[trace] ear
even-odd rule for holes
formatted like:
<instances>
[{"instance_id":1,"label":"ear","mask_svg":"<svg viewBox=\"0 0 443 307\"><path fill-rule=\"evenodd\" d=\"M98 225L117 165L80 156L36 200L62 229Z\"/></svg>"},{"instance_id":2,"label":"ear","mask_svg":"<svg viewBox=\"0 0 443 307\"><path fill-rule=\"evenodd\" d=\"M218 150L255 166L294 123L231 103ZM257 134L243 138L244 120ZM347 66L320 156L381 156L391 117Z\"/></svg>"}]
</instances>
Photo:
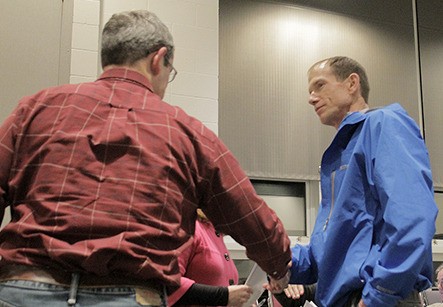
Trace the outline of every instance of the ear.
<instances>
[{"instance_id":1,"label":"ear","mask_svg":"<svg viewBox=\"0 0 443 307\"><path fill-rule=\"evenodd\" d=\"M154 55L152 58L151 63L151 70L154 75L158 75L160 73L161 69L160 70L161 66L160 65L164 66L164 58L167 52L167 48L165 47L161 47Z\"/></svg>"},{"instance_id":2,"label":"ear","mask_svg":"<svg viewBox=\"0 0 443 307\"><path fill-rule=\"evenodd\" d=\"M355 93L355 92L360 90L360 78L358 74L356 73L351 73L348 78L349 80L349 88L350 92Z\"/></svg>"}]
</instances>

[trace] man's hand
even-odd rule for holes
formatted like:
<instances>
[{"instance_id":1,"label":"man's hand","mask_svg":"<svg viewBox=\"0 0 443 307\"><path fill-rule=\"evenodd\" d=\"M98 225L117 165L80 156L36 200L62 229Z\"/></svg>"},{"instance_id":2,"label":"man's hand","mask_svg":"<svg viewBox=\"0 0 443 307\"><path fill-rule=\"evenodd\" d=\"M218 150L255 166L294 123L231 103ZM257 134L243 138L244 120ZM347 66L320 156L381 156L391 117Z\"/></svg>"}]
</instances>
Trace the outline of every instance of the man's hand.
<instances>
[{"instance_id":1,"label":"man's hand","mask_svg":"<svg viewBox=\"0 0 443 307\"><path fill-rule=\"evenodd\" d=\"M263 285L264 288L276 294L283 292L284 289L287 288L289 282L290 276L290 269L292 265L292 261L291 261L287 264L287 268L288 270L285 275L285 276L278 280L271 277L269 277L269 283Z\"/></svg>"},{"instance_id":2,"label":"man's hand","mask_svg":"<svg viewBox=\"0 0 443 307\"><path fill-rule=\"evenodd\" d=\"M304 287L303 285L293 284L289 284L287 288L284 289L284 293L285 293L287 297L295 300L300 298L304 293Z\"/></svg>"},{"instance_id":3,"label":"man's hand","mask_svg":"<svg viewBox=\"0 0 443 307\"><path fill-rule=\"evenodd\" d=\"M288 271L283 278L279 279L278 280L271 277L269 278L269 282L268 284L264 284L263 287L268 290L275 294L283 292L284 289L287 288L290 276L290 272L288 269Z\"/></svg>"},{"instance_id":4,"label":"man's hand","mask_svg":"<svg viewBox=\"0 0 443 307\"><path fill-rule=\"evenodd\" d=\"M253 292L253 290L250 286L244 285L234 285L228 287L229 294L228 299L228 306L241 306L248 301Z\"/></svg>"},{"instance_id":5,"label":"man's hand","mask_svg":"<svg viewBox=\"0 0 443 307\"><path fill-rule=\"evenodd\" d=\"M362 298L359 302L358 307L366 307L365 302L364 304L363 300Z\"/></svg>"}]
</instances>

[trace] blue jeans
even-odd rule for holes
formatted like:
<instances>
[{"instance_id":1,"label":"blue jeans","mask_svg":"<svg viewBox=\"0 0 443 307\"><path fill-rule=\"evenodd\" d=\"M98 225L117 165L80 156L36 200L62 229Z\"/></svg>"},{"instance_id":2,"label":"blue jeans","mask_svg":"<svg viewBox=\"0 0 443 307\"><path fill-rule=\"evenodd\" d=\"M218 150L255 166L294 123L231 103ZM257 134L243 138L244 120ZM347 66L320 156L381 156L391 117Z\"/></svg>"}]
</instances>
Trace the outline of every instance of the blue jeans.
<instances>
[{"instance_id":1,"label":"blue jeans","mask_svg":"<svg viewBox=\"0 0 443 307\"><path fill-rule=\"evenodd\" d=\"M69 297L70 288L62 286L32 281L13 280L9 281L4 281L0 282L0 307L15 307L19 306L28 307L63 307L72 306L79 307L92 306L113 307L158 306L167 307L165 295L162 295L162 301L161 305L146 304L146 299L143 306L138 297L137 289L129 286L115 287L110 287L84 288L80 287L77 292L75 305L68 305L67 301Z\"/></svg>"}]
</instances>

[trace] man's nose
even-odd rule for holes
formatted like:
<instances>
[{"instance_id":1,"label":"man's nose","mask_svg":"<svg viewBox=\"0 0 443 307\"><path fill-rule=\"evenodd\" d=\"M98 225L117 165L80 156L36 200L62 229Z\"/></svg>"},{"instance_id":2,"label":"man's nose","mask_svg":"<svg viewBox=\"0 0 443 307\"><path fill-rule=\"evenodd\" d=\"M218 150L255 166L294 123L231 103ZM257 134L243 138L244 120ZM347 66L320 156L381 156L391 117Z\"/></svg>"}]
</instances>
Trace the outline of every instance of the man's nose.
<instances>
[{"instance_id":1,"label":"man's nose","mask_svg":"<svg viewBox=\"0 0 443 307\"><path fill-rule=\"evenodd\" d=\"M311 92L309 96L309 101L308 99L309 104L313 105L318 102L319 99L317 95L316 96L314 92Z\"/></svg>"}]
</instances>

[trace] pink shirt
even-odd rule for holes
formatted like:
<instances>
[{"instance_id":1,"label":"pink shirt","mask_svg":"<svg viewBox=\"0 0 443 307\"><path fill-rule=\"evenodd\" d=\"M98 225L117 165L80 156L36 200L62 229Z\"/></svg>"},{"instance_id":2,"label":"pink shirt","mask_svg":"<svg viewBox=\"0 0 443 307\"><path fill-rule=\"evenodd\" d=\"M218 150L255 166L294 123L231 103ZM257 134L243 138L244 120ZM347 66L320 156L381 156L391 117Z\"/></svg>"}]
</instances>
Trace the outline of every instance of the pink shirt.
<instances>
[{"instance_id":1,"label":"pink shirt","mask_svg":"<svg viewBox=\"0 0 443 307\"><path fill-rule=\"evenodd\" d=\"M0 127L0 218L7 206L12 206L12 221L0 231L0 266L11 263L39 266L99 275L114 275L143 280L157 280L162 284L179 286L180 276L177 256L191 244L190 238L194 232L197 206L201 208L219 230L230 235L246 248L252 259L259 263L271 274L278 276L286 272L285 264L292 258L288 239L282 224L276 216L256 194L250 182L233 155L213 132L179 108L165 103L151 90L152 86L144 76L134 71L123 68L106 70L97 81L49 88L21 100L15 110Z\"/></svg>"},{"instance_id":2,"label":"pink shirt","mask_svg":"<svg viewBox=\"0 0 443 307\"><path fill-rule=\"evenodd\" d=\"M168 298L168 304L173 305L183 296L194 283L197 283L214 286L228 286L238 283L238 272L233 261L230 257L223 240L223 236L215 230L214 226L210 223L197 220L194 238L194 241L191 247L184 251L179 256L180 273L182 274L181 283L181 287Z\"/></svg>"}]
</instances>

